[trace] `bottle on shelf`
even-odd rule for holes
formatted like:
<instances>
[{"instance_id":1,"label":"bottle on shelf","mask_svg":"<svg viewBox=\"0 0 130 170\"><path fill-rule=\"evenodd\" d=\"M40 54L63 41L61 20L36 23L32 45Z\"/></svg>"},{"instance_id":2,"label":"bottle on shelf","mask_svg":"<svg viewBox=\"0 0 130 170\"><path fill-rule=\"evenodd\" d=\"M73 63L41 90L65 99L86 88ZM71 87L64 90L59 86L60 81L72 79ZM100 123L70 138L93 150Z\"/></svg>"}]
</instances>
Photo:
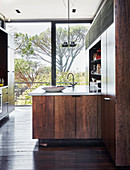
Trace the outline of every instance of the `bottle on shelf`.
<instances>
[{"instance_id":1,"label":"bottle on shelf","mask_svg":"<svg viewBox=\"0 0 130 170\"><path fill-rule=\"evenodd\" d=\"M99 54L95 53L94 52L93 59L94 60L98 59L97 58L97 55Z\"/></svg>"},{"instance_id":2,"label":"bottle on shelf","mask_svg":"<svg viewBox=\"0 0 130 170\"><path fill-rule=\"evenodd\" d=\"M100 74L101 74L101 64L97 64L97 73Z\"/></svg>"},{"instance_id":3,"label":"bottle on shelf","mask_svg":"<svg viewBox=\"0 0 130 170\"><path fill-rule=\"evenodd\" d=\"M101 59L101 50L100 47L97 51L97 55L96 60L99 59Z\"/></svg>"},{"instance_id":4,"label":"bottle on shelf","mask_svg":"<svg viewBox=\"0 0 130 170\"><path fill-rule=\"evenodd\" d=\"M96 79L95 78L91 78L93 79L90 81L90 92L96 92L96 85L95 87L96 83Z\"/></svg>"}]
</instances>

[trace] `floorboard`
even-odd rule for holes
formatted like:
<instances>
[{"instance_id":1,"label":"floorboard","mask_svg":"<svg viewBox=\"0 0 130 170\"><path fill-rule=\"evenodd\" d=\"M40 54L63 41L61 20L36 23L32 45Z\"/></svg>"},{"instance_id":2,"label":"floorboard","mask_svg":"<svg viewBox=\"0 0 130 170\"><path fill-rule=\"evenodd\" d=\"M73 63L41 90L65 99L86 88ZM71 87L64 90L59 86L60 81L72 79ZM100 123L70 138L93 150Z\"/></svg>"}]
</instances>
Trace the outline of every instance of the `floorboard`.
<instances>
[{"instance_id":1,"label":"floorboard","mask_svg":"<svg viewBox=\"0 0 130 170\"><path fill-rule=\"evenodd\" d=\"M32 107L16 107L15 111L11 112L9 119L7 117L4 121L0 122L0 170L117 170L130 169L125 167L119 168L121 167L115 167L114 164L105 147L50 147L44 148L46 147L39 147L36 140L32 139Z\"/></svg>"}]
</instances>

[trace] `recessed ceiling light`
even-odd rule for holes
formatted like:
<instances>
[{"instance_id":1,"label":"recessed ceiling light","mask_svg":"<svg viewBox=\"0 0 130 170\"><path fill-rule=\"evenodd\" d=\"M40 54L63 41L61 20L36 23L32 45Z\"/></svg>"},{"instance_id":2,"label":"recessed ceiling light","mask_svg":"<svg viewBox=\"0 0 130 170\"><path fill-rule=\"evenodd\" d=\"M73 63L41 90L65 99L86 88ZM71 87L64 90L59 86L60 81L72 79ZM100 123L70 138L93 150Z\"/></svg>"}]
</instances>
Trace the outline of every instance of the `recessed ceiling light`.
<instances>
[{"instance_id":1,"label":"recessed ceiling light","mask_svg":"<svg viewBox=\"0 0 130 170\"><path fill-rule=\"evenodd\" d=\"M18 9L16 9L14 10L18 13L20 13L22 12Z\"/></svg>"}]
</instances>

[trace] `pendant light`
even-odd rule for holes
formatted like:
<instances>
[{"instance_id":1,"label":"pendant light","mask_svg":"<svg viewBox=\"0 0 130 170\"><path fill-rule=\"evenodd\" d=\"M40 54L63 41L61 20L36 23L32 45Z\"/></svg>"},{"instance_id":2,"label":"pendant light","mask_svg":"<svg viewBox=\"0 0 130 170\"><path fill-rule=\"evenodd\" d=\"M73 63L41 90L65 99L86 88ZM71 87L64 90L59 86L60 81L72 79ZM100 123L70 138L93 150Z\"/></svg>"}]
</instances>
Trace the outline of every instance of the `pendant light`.
<instances>
[{"instance_id":1,"label":"pendant light","mask_svg":"<svg viewBox=\"0 0 130 170\"><path fill-rule=\"evenodd\" d=\"M62 47L75 47L76 45L74 41L71 41L70 43L70 24L69 26L70 20L70 0L68 0L68 42L64 42L62 45Z\"/></svg>"}]
</instances>

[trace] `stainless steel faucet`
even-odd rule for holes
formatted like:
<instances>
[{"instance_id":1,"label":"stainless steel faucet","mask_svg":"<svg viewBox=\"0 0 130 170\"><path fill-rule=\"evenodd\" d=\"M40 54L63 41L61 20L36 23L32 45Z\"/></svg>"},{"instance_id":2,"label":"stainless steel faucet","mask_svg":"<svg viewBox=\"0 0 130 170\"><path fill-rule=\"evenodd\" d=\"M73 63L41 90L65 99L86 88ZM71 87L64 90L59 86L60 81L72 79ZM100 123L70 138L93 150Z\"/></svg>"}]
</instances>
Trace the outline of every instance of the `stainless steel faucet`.
<instances>
[{"instance_id":1,"label":"stainless steel faucet","mask_svg":"<svg viewBox=\"0 0 130 170\"><path fill-rule=\"evenodd\" d=\"M73 76L73 83L69 83L72 85L73 88L77 83L74 83L74 74L73 73L69 73L67 76L67 80L68 79L70 74L71 75Z\"/></svg>"}]
</instances>

